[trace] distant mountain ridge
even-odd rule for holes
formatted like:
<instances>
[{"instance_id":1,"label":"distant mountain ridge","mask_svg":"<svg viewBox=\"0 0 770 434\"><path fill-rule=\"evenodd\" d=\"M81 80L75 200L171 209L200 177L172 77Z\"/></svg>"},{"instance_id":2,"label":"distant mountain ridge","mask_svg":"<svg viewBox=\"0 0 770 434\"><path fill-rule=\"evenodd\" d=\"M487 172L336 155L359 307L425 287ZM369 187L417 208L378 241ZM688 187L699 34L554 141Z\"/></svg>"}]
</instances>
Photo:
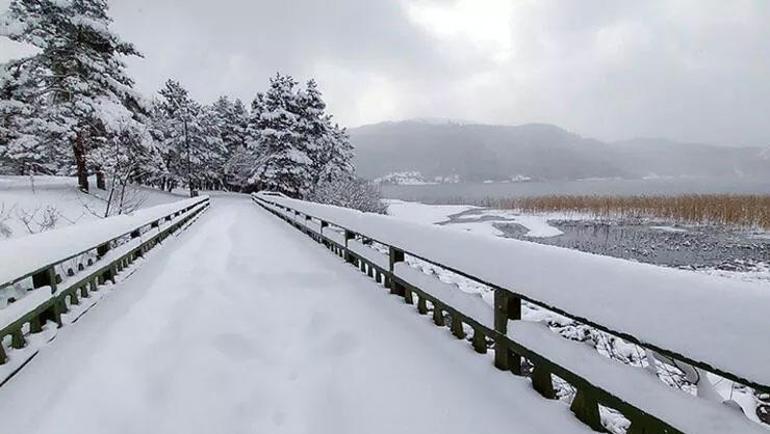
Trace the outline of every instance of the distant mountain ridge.
<instances>
[{"instance_id":1,"label":"distant mountain ridge","mask_svg":"<svg viewBox=\"0 0 770 434\"><path fill-rule=\"evenodd\" d=\"M767 149L751 147L730 147L691 143L681 143L655 138L644 138L610 143L583 137L550 124L527 124L516 126L489 125L433 120L408 120L367 125L351 129L351 140L356 149L356 162L359 175L369 180L400 172L419 172L428 179L458 175L463 181L505 180L515 176L525 176L537 180L571 180L591 178L624 178L730 176L753 177L770 177L770 161Z\"/></svg>"}]
</instances>

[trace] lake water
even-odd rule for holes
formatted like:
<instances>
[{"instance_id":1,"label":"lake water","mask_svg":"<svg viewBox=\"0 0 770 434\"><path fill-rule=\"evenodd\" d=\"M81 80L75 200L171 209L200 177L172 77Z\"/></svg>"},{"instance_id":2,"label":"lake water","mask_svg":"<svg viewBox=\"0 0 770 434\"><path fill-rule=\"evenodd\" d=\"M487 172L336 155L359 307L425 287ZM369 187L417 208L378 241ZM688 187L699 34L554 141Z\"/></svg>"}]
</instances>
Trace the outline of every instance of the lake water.
<instances>
[{"instance_id":1,"label":"lake water","mask_svg":"<svg viewBox=\"0 0 770 434\"><path fill-rule=\"evenodd\" d=\"M556 194L577 195L664 195L722 193L737 194L770 194L770 173L765 179L750 178L685 178L632 180L610 179L571 181L538 181L514 183L470 183L423 185L383 185L382 192L384 197L405 200L435 203L444 202L458 203L463 200L550 195Z\"/></svg>"}]
</instances>

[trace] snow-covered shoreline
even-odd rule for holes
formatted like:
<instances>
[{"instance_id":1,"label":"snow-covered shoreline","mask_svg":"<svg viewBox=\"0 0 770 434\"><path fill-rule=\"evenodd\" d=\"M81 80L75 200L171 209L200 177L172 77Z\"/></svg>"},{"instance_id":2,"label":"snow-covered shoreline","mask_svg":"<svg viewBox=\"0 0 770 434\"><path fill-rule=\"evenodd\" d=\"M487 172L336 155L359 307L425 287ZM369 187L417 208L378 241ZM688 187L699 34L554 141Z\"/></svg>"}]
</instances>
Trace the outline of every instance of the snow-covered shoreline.
<instances>
[{"instance_id":1,"label":"snow-covered shoreline","mask_svg":"<svg viewBox=\"0 0 770 434\"><path fill-rule=\"evenodd\" d=\"M401 219L417 223L438 224L451 228L473 233L495 236L502 236L503 232L494 226L502 221L519 224L528 230L527 236L535 238L556 236L562 234L560 230L548 224L548 220L556 216L551 214L525 215L509 210L498 210L486 209L470 205L432 205L393 199L388 199L388 214ZM473 216L466 216L467 212L473 212Z\"/></svg>"},{"instance_id":2,"label":"snow-covered shoreline","mask_svg":"<svg viewBox=\"0 0 770 434\"><path fill-rule=\"evenodd\" d=\"M490 209L467 205L436 205L392 199L388 199L389 214L397 218L417 223L434 224L449 228L481 235L512 238L571 248L582 251L678 268L687 268L701 273L770 284L770 260L762 262L763 250L747 257L750 249L767 249L767 234L747 233L728 234L716 237L716 241L709 239L699 241L709 234L719 235L717 228L673 224L658 221L636 222L598 220L590 216L573 213L541 213L527 214L512 210ZM709 252L709 257L720 256L713 244L723 238L730 246L725 248L724 259L715 263L713 259L705 262L686 262L692 253ZM611 250L601 246L613 242L607 234L608 230L618 232L612 237L622 237L625 230L629 245L623 244L619 238ZM661 262L667 255L680 255L682 259ZM597 238L597 243L591 243L591 238ZM564 230L569 230L570 234L566 236ZM731 254L744 255L732 257Z\"/></svg>"}]
</instances>

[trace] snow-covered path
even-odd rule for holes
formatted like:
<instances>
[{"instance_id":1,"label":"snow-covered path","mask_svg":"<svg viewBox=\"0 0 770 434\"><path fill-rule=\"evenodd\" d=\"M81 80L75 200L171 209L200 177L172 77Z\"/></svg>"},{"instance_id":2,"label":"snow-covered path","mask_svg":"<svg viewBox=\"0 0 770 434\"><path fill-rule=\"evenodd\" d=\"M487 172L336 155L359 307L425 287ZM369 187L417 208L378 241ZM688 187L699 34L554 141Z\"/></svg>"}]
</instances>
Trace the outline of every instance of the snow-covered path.
<instances>
[{"instance_id":1,"label":"snow-covered path","mask_svg":"<svg viewBox=\"0 0 770 434\"><path fill-rule=\"evenodd\" d=\"M0 433L207 433L485 433L588 432L572 416L566 405L541 399L525 380L496 371L488 357L481 357L431 322L310 240L244 198L215 197L212 209L194 226L148 262L76 324L61 330L57 338L0 390Z\"/></svg>"}]
</instances>

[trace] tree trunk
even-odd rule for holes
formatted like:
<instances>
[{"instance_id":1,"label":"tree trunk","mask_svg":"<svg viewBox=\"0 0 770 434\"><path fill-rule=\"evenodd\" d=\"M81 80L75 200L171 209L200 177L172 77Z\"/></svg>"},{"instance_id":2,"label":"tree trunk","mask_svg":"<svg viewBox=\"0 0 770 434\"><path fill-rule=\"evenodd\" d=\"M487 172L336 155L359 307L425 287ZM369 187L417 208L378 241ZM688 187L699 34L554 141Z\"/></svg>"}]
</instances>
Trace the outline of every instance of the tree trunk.
<instances>
[{"instance_id":1,"label":"tree trunk","mask_svg":"<svg viewBox=\"0 0 770 434\"><path fill-rule=\"evenodd\" d=\"M82 134L78 134L75 144L73 146L73 151L76 164L78 183L80 189L85 192L89 192L89 184L86 163L86 154L84 142Z\"/></svg>"},{"instance_id":2,"label":"tree trunk","mask_svg":"<svg viewBox=\"0 0 770 434\"><path fill-rule=\"evenodd\" d=\"M105 176L100 167L96 172L96 178L97 188L102 190L106 190L106 187Z\"/></svg>"}]
</instances>

